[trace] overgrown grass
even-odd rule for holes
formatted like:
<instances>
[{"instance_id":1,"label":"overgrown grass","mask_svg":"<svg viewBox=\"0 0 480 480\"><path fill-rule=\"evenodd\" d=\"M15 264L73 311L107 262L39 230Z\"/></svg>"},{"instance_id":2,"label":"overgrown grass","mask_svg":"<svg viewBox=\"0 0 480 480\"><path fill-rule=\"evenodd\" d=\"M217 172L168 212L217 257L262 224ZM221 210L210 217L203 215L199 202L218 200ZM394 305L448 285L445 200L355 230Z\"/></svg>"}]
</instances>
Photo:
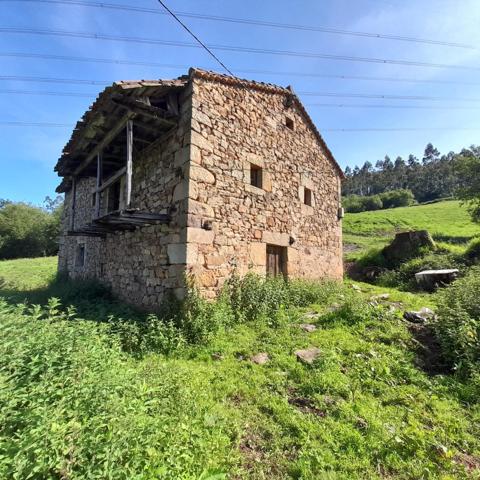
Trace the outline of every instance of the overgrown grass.
<instances>
[{"instance_id":1,"label":"overgrown grass","mask_svg":"<svg viewBox=\"0 0 480 480\"><path fill-rule=\"evenodd\" d=\"M435 240L449 244L465 246L473 237L480 236L480 225L473 223L465 207L460 205L459 201L444 201L436 203L353 214L346 214L343 222L344 244L356 246L356 250L348 254L349 259L357 258L370 249L377 249L381 248L390 242L397 231L426 229L430 232Z\"/></svg>"},{"instance_id":2,"label":"overgrown grass","mask_svg":"<svg viewBox=\"0 0 480 480\"><path fill-rule=\"evenodd\" d=\"M479 386L452 377L429 377L416 367L413 340L401 318L401 309L369 303L370 293L359 293L348 285L269 282L250 277L243 281L233 278L230 288L218 302L208 304L195 297L180 309L165 310L161 317L146 316L123 307L103 293L87 308L84 304L94 290L77 285L78 313L56 300L35 308L28 301L50 293L47 287L21 291L28 304L18 305L12 282L0 263L0 276L6 277L7 299L0 302L0 321L3 336L0 349L0 478L117 479L361 479L480 478L475 462L480 466ZM320 349L320 357L310 366L297 361L293 351L313 346ZM263 366L253 363L249 356L265 351L271 360ZM317 330L309 334L299 327L303 322L315 323ZM403 301L418 299L408 294L400 294ZM171 339L170 348L164 348L164 337Z\"/></svg>"}]
</instances>

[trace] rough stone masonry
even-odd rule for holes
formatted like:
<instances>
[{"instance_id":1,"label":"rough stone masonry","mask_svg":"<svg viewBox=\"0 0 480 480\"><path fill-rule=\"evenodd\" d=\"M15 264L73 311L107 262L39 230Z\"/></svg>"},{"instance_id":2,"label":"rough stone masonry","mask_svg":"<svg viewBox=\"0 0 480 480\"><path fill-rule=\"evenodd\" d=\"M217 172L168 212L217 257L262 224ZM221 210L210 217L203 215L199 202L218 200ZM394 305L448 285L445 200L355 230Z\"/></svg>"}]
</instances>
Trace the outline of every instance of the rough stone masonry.
<instances>
[{"instance_id":1,"label":"rough stone masonry","mask_svg":"<svg viewBox=\"0 0 480 480\"><path fill-rule=\"evenodd\" d=\"M290 89L194 69L187 75L173 81L120 82L102 92L75 130L56 168L63 180L58 190L65 192L65 212L60 243L59 270L74 278L95 278L109 286L116 295L140 308L153 309L171 292L181 297L185 290L184 277L191 274L202 294L212 299L232 273L244 274L248 272L314 279L342 278L341 197L342 172L298 98ZM133 158L131 175L126 168L123 121L133 124ZM124 220L124 211L139 216L146 213L169 217L167 222ZM112 224L112 213L123 218L122 224ZM95 161L91 154L99 149L104 148ZM116 137L108 134L118 128Z\"/></svg>"}]
</instances>

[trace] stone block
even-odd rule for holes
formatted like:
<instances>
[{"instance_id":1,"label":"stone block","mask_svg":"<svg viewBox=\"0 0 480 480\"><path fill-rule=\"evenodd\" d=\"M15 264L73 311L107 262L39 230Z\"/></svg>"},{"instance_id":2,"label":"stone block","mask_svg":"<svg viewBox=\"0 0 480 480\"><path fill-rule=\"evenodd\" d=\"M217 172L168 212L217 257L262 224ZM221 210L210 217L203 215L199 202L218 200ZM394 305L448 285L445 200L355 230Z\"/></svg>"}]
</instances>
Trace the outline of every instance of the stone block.
<instances>
[{"instance_id":1,"label":"stone block","mask_svg":"<svg viewBox=\"0 0 480 480\"><path fill-rule=\"evenodd\" d=\"M214 212L213 208L209 205L205 203L191 199L189 202L188 207L189 214L194 215L205 217L214 218Z\"/></svg>"},{"instance_id":2,"label":"stone block","mask_svg":"<svg viewBox=\"0 0 480 480\"><path fill-rule=\"evenodd\" d=\"M249 245L249 262L255 266L266 266L266 247L265 243L260 242L256 242Z\"/></svg>"},{"instance_id":3,"label":"stone block","mask_svg":"<svg viewBox=\"0 0 480 480\"><path fill-rule=\"evenodd\" d=\"M189 175L191 180L192 180L209 184L215 184L215 175L205 168L197 165L191 164Z\"/></svg>"},{"instance_id":4,"label":"stone block","mask_svg":"<svg viewBox=\"0 0 480 480\"><path fill-rule=\"evenodd\" d=\"M215 237L215 234L213 230L206 230L199 228L187 227L187 242L189 243L208 244L212 244Z\"/></svg>"},{"instance_id":5,"label":"stone block","mask_svg":"<svg viewBox=\"0 0 480 480\"><path fill-rule=\"evenodd\" d=\"M185 264L187 259L186 256L187 249L185 243L180 243L176 244L168 244L167 247L168 262L171 264Z\"/></svg>"},{"instance_id":6,"label":"stone block","mask_svg":"<svg viewBox=\"0 0 480 480\"><path fill-rule=\"evenodd\" d=\"M287 233L272 232L268 231L264 231L263 234L262 239L264 243L280 246L284 246L288 247L290 240L290 235Z\"/></svg>"}]
</instances>

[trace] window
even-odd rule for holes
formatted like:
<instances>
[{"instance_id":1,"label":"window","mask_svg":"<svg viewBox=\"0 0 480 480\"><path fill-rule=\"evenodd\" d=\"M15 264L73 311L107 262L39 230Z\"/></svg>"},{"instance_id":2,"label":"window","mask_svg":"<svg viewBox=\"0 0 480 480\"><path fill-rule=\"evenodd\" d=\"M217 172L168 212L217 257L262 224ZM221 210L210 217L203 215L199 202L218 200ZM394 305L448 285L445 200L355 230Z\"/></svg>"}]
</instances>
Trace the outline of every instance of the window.
<instances>
[{"instance_id":1,"label":"window","mask_svg":"<svg viewBox=\"0 0 480 480\"><path fill-rule=\"evenodd\" d=\"M93 192L92 197L92 207L96 206L96 194L97 196L96 192Z\"/></svg>"},{"instance_id":2,"label":"window","mask_svg":"<svg viewBox=\"0 0 480 480\"><path fill-rule=\"evenodd\" d=\"M76 249L75 266L81 268L83 268L85 264L85 244L82 243L77 245Z\"/></svg>"},{"instance_id":3,"label":"window","mask_svg":"<svg viewBox=\"0 0 480 480\"><path fill-rule=\"evenodd\" d=\"M286 117L285 123L286 127L290 129L290 130L294 130L294 122L292 118Z\"/></svg>"},{"instance_id":4,"label":"window","mask_svg":"<svg viewBox=\"0 0 480 480\"><path fill-rule=\"evenodd\" d=\"M119 210L120 206L120 199L121 185L120 180L116 182L111 186L110 187L108 191L108 212L111 212Z\"/></svg>"},{"instance_id":5,"label":"window","mask_svg":"<svg viewBox=\"0 0 480 480\"><path fill-rule=\"evenodd\" d=\"M310 206L312 206L312 191L309 189L305 187L304 190L304 204Z\"/></svg>"},{"instance_id":6,"label":"window","mask_svg":"<svg viewBox=\"0 0 480 480\"><path fill-rule=\"evenodd\" d=\"M258 188L262 188L262 168L256 165L252 164L250 164L250 184Z\"/></svg>"}]
</instances>

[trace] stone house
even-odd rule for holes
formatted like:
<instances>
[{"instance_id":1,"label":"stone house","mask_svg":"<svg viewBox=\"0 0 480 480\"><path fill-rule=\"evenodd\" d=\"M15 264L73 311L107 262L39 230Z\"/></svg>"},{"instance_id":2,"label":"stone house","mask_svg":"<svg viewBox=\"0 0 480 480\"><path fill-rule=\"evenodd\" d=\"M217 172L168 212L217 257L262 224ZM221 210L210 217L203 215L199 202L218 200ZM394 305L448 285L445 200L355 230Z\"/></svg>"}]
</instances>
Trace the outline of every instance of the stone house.
<instances>
[{"instance_id":1,"label":"stone house","mask_svg":"<svg viewBox=\"0 0 480 480\"><path fill-rule=\"evenodd\" d=\"M188 75L172 80L118 82L104 90L77 124L55 168L62 180L56 191L65 193L65 210L60 241L59 270L74 278L95 278L108 285L116 295L142 308L155 308L168 292L183 295L185 273L193 275L201 292L212 299L233 271L243 274L250 270L258 273L315 279L342 277L341 190L342 172L303 106L291 88L256 82L191 68Z\"/></svg>"}]
</instances>

